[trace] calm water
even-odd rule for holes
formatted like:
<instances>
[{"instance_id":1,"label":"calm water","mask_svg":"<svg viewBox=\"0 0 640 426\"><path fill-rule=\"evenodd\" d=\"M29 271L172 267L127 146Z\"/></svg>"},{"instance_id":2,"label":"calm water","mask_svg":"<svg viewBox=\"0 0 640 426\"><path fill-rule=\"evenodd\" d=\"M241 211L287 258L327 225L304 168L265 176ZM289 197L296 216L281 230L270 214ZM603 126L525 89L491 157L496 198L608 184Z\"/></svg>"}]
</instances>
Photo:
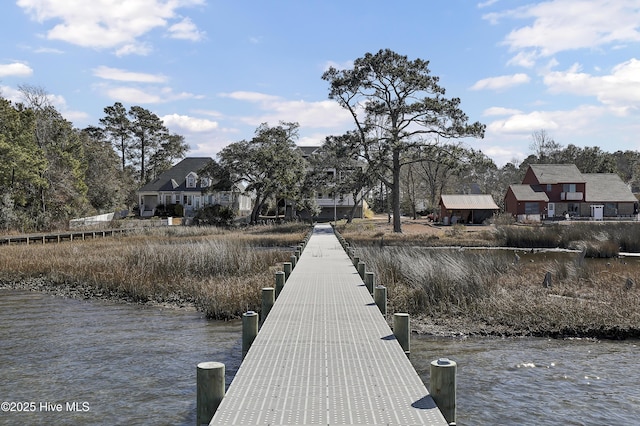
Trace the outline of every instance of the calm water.
<instances>
[{"instance_id":1,"label":"calm water","mask_svg":"<svg viewBox=\"0 0 640 426\"><path fill-rule=\"evenodd\" d=\"M225 362L228 377L235 374L241 359L241 322L209 322L198 313L103 302L66 299L35 292L0 290L0 401L36 402L35 412L0 412L0 425L64 424L75 425L89 424L112 425L192 425L196 423L196 364L205 361ZM47 403L62 404L63 412L45 411ZM79 412L67 412L67 403L78 402Z\"/></svg>"},{"instance_id":2,"label":"calm water","mask_svg":"<svg viewBox=\"0 0 640 426\"><path fill-rule=\"evenodd\" d=\"M0 290L0 401L35 403L35 412L0 412L0 425L66 424L145 425L195 425L195 386L196 364L203 361L220 361L226 364L229 379L240 364L241 341L241 322L209 322L197 313L95 301L70 300L33 292ZM514 340L486 339L449 340L412 337L412 362L428 385L429 362L440 357L448 357L458 362L458 425L587 425L640 424L640 391L639 346L637 341L614 342L581 340L518 339ZM58 403L62 405L62 412L55 412Z\"/></svg>"}]
</instances>

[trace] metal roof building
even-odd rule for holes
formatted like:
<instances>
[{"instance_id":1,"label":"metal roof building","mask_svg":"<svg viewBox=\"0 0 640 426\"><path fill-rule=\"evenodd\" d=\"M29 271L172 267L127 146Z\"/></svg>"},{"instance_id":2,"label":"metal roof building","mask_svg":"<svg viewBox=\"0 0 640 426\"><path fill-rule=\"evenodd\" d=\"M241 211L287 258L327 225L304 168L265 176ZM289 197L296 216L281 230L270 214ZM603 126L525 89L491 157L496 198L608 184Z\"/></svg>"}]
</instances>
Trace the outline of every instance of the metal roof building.
<instances>
[{"instance_id":1,"label":"metal roof building","mask_svg":"<svg viewBox=\"0 0 640 426\"><path fill-rule=\"evenodd\" d=\"M466 223L480 224L491 217L499 208L496 204L491 195L483 194L470 194L466 195L441 195L440 203L441 218L445 224Z\"/></svg>"}]
</instances>

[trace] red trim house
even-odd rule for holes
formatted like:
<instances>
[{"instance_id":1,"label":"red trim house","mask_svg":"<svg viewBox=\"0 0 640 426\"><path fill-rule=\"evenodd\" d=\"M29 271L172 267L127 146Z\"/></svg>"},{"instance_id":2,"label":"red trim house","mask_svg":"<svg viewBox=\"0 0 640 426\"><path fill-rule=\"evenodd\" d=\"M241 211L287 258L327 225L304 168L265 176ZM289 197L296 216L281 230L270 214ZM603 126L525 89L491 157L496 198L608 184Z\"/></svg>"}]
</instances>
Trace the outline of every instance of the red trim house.
<instances>
[{"instance_id":1,"label":"red trim house","mask_svg":"<svg viewBox=\"0 0 640 426\"><path fill-rule=\"evenodd\" d=\"M528 169L521 185L510 185L505 196L505 210L513 215L520 221L538 221L542 219L558 217L580 217L597 219L610 218L636 218L638 211L638 201L631 191L618 175L609 173L587 174L582 174L574 164L531 164Z\"/></svg>"}]
</instances>

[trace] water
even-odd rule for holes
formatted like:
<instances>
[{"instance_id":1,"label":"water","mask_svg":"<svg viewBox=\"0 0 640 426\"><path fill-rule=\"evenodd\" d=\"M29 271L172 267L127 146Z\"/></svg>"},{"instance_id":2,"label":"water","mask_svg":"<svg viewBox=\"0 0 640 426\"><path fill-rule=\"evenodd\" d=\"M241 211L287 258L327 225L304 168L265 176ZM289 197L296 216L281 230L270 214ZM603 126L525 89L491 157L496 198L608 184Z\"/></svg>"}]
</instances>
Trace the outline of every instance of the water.
<instances>
[{"instance_id":1,"label":"water","mask_svg":"<svg viewBox=\"0 0 640 426\"><path fill-rule=\"evenodd\" d=\"M557 340L543 339L476 339L454 340L413 336L411 344L411 361L428 387L430 362L443 356L457 362L457 425L623 425L640 424L640 346L638 341Z\"/></svg>"},{"instance_id":2,"label":"water","mask_svg":"<svg viewBox=\"0 0 640 426\"><path fill-rule=\"evenodd\" d=\"M61 298L35 292L0 290L0 401L35 403L34 412L0 412L0 425L75 425L79 424L120 425L195 425L196 383L196 364L203 361L219 361L226 364L228 382L238 368L241 356L241 322L206 321L199 313L97 301L83 301ZM429 363L442 356L458 362L458 425L593 425L640 424L640 396L639 341L550 340L546 339L473 339L455 340L413 336L411 360L425 383L429 384ZM56 412L57 404L61 404L63 412Z\"/></svg>"},{"instance_id":3,"label":"water","mask_svg":"<svg viewBox=\"0 0 640 426\"><path fill-rule=\"evenodd\" d=\"M205 361L225 362L228 380L235 374L241 359L241 322L209 322L199 313L96 301L83 301L61 298L35 292L0 290L0 400L18 403L13 408L27 408L28 412L0 412L0 425L72 425L89 424L112 425L192 425L196 423L196 364ZM56 412L59 403L63 412Z\"/></svg>"}]
</instances>

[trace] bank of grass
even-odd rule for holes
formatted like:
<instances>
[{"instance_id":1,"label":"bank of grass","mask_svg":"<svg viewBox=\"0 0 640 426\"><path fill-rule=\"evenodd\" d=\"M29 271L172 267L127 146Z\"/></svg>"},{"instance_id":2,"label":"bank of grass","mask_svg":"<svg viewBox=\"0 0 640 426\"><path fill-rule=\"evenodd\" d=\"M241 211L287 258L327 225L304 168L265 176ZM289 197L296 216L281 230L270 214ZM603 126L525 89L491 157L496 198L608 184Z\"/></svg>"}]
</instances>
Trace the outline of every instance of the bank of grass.
<instances>
[{"instance_id":1,"label":"bank of grass","mask_svg":"<svg viewBox=\"0 0 640 426\"><path fill-rule=\"evenodd\" d=\"M288 261L294 246L301 241L309 230L308 224L259 226L233 231L210 227L171 227L140 229L125 236L57 244L0 246L0 279L7 287L35 287L78 297L100 297L130 300L139 303L167 303L173 305L193 305L211 318L228 319L237 317L248 310L260 310L260 288L274 284L274 275L284 261Z\"/></svg>"},{"instance_id":2,"label":"bank of grass","mask_svg":"<svg viewBox=\"0 0 640 426\"><path fill-rule=\"evenodd\" d=\"M513 252L436 249L400 247L361 247L358 254L376 275L377 282L388 287L389 308L390 312L407 312L419 320L413 323L418 330L431 333L475 335L575 337L619 338L640 337L640 292L637 285L640 279L640 262L618 259L610 261L582 261L579 254L563 254L564 258L521 251L518 260ZM551 287L544 287L543 282L546 272L551 272Z\"/></svg>"},{"instance_id":3,"label":"bank of grass","mask_svg":"<svg viewBox=\"0 0 640 426\"><path fill-rule=\"evenodd\" d=\"M497 226L495 235L496 244L511 247L536 248L553 248L557 247L570 249L587 250L586 257L615 257L620 252L640 252L640 222L561 222L550 225L513 225Z\"/></svg>"},{"instance_id":4,"label":"bank of grass","mask_svg":"<svg viewBox=\"0 0 640 426\"><path fill-rule=\"evenodd\" d=\"M504 222L488 225L462 225L444 226L437 224L407 220L403 224L403 233L393 233L391 226L384 221L356 220L352 223L339 222L337 228L344 237L357 246L405 246L442 247L450 246L471 247L553 248L561 248L582 251L586 251L586 257L613 258L621 252L640 252L640 222L588 222L566 221L549 224L515 224Z\"/></svg>"}]
</instances>

